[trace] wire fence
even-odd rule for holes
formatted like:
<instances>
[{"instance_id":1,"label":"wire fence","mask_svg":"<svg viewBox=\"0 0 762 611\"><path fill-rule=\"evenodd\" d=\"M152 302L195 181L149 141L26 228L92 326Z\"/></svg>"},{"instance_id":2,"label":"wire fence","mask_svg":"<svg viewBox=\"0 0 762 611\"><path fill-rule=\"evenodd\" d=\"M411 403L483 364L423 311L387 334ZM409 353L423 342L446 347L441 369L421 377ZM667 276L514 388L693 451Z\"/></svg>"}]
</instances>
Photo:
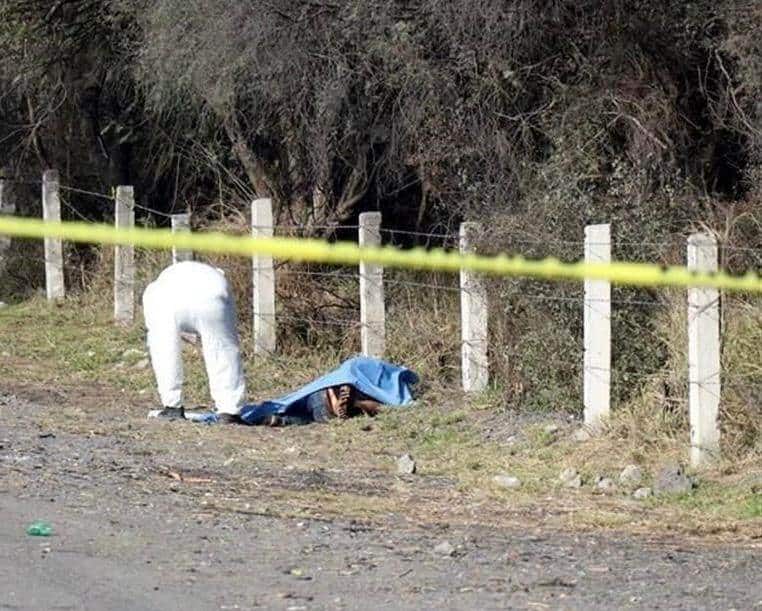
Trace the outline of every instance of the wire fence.
<instances>
[{"instance_id":1,"label":"wire fence","mask_svg":"<svg viewBox=\"0 0 762 611\"><path fill-rule=\"evenodd\" d=\"M690 385L685 378L687 325L703 311L688 312L685 290L661 290L613 287L608 298L590 297L579 284L553 284L523 279L501 279L469 284L456 276L414 271L385 270L387 354L434 375L453 375L462 365L462 350L470 342L461 335L464 297L478 301L486 288L489 297L487 349L493 387L503 391L507 402L523 401L534 408L582 410L579 386L585 372L610 382L614 405L635 401L645 393L668 405L687 405ZM369 326L363 319L360 288L367 279L359 270L320 265L274 262L277 307L272 314L254 311L249 282L239 281L245 324L257 317L277 324L280 337L305 334L309 342L316 335L330 339L339 331L349 341ZM739 402L760 412L755 399L762 396L762 333L761 298L722 296L722 393L725 403ZM669 233L661 241L558 239L550 240L519 228L506 236L507 230L488 229L477 242L476 249L497 250L519 249L529 256L583 259L586 247L612 246L613 258L673 264L683 262L686 235ZM463 233L445 228L433 231L378 227L380 243L403 248L436 246L456 250L463 246ZM62 185L60 203L68 216L90 222L110 213L116 196ZM364 224L275 224L238 227L239 231L270 230L276 235L357 240ZM588 313L611 326L611 365L602 367L585 362ZM719 260L737 270L758 268L762 262L762 247L719 243ZM164 220L176 216L132 201L130 206ZM5 252L0 262L6 269L29 256ZM251 263L241 264L250 273Z\"/></svg>"}]
</instances>

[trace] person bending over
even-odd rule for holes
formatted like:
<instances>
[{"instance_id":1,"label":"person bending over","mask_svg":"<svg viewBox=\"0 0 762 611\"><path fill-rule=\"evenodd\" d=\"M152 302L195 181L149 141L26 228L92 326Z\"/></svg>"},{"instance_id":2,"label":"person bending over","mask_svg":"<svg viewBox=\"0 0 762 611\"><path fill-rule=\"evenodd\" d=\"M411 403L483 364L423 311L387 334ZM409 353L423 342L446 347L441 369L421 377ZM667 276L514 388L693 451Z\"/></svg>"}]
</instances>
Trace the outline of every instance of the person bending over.
<instances>
[{"instance_id":1,"label":"person bending over","mask_svg":"<svg viewBox=\"0 0 762 611\"><path fill-rule=\"evenodd\" d=\"M245 394L245 381L241 362L235 305L230 287L222 271L207 264L189 261L176 263L163 270L156 280L147 286L142 297L149 353L163 409L153 413L157 417L167 419L185 419L182 394L183 370L181 354L183 334L194 334L200 337L210 391L220 423L240 423L239 416Z\"/></svg>"}]
</instances>

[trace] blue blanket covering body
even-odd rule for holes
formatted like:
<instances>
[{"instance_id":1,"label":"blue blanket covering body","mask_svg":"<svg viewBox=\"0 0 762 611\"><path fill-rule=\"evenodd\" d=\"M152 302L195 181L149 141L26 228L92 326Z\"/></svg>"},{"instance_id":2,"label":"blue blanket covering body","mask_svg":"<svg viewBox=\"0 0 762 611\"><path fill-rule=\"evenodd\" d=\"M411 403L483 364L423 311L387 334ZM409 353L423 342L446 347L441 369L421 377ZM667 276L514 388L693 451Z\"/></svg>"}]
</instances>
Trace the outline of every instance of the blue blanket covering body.
<instances>
[{"instance_id":1,"label":"blue blanket covering body","mask_svg":"<svg viewBox=\"0 0 762 611\"><path fill-rule=\"evenodd\" d=\"M418 376L410 370L378 359L358 356L345 361L336 369L305 385L293 392L276 399L244 406L241 413L242 420L249 424L261 424L271 415L303 417L306 409L305 404L308 397L312 394L330 387L346 384L350 384L361 392L384 405L395 406L403 406L409 404L413 399L410 386L418 382Z\"/></svg>"}]
</instances>

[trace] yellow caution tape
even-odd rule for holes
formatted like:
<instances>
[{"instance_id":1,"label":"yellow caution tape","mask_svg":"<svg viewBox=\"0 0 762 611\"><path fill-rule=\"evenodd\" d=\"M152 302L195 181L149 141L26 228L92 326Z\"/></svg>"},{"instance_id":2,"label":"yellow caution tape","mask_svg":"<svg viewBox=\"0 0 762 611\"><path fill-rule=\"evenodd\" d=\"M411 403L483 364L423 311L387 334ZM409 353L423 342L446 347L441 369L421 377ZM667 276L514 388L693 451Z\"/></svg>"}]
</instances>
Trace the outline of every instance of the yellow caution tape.
<instances>
[{"instance_id":1,"label":"yellow caution tape","mask_svg":"<svg viewBox=\"0 0 762 611\"><path fill-rule=\"evenodd\" d=\"M169 230L140 228L117 229L109 225L79 222L52 223L37 219L0 216L0 234L24 238L57 238L73 242L135 246L150 249L166 250L174 248L199 252L246 256L269 255L282 260L348 265L358 265L361 261L386 267L452 272L467 270L498 276L528 277L546 280L566 280L577 281L587 279L606 280L616 284L640 286L711 287L731 291L762 292L762 281L756 273L750 272L743 276L733 276L724 272L710 273L696 273L684 267L668 267L652 264L623 262L601 263L564 263L554 258L528 260L521 256L484 256L434 249L413 248L405 250L393 247L362 247L350 242L331 243L323 240L300 238L256 238L226 234L218 232L173 233Z\"/></svg>"}]
</instances>

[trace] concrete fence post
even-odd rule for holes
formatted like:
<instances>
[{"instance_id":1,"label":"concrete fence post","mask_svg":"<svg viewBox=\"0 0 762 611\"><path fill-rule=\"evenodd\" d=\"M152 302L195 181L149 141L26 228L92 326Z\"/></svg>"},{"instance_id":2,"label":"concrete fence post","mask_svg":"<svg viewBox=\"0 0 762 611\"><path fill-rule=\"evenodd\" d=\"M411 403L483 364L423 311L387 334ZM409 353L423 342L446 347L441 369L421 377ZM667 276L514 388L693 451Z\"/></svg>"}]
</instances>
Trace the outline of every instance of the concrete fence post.
<instances>
[{"instance_id":1,"label":"concrete fence post","mask_svg":"<svg viewBox=\"0 0 762 611\"><path fill-rule=\"evenodd\" d=\"M691 456L691 465L696 466L703 465L719 454L720 433L718 419L721 387L720 382L720 315L719 292L716 288L692 287L688 289L688 327L689 409ZM701 233L689 236L686 256L689 269L704 272L712 272L718 270L718 252L717 241L712 235Z\"/></svg>"},{"instance_id":2,"label":"concrete fence post","mask_svg":"<svg viewBox=\"0 0 762 611\"><path fill-rule=\"evenodd\" d=\"M253 278L252 287L254 350L255 354L268 354L274 352L276 348L275 290L275 276L272 256L266 255L254 255L252 259ZM274 229L273 224L272 199L267 198L253 200L251 208L251 216L252 234L254 238L268 238L273 236Z\"/></svg>"},{"instance_id":3,"label":"concrete fence post","mask_svg":"<svg viewBox=\"0 0 762 611\"><path fill-rule=\"evenodd\" d=\"M488 382L488 302L485 278L471 271L460 270L461 324L462 346L461 350L462 384L465 391L474 392L486 389ZM474 252L476 239L483 229L479 223L465 222L460 225L460 252L464 254Z\"/></svg>"},{"instance_id":4,"label":"concrete fence post","mask_svg":"<svg viewBox=\"0 0 762 611\"><path fill-rule=\"evenodd\" d=\"M46 280L46 292L48 300L55 300L64 298L65 294L62 241L58 238L45 237L44 242L45 272ZM61 222L61 208L59 186L59 175L57 170L46 170L43 175L42 193L43 217L44 222Z\"/></svg>"},{"instance_id":5,"label":"concrete fence post","mask_svg":"<svg viewBox=\"0 0 762 611\"><path fill-rule=\"evenodd\" d=\"M171 227L172 233L183 232L191 232L190 213L172 214L171 217ZM193 251L181 250L173 247L172 252L172 260L173 264L182 261L193 261Z\"/></svg>"},{"instance_id":6,"label":"concrete fence post","mask_svg":"<svg viewBox=\"0 0 762 611\"><path fill-rule=\"evenodd\" d=\"M14 215L16 210L15 202L11 194L12 187L11 180L9 177L11 174L10 170L4 168L0 168L0 214Z\"/></svg>"},{"instance_id":7,"label":"concrete fence post","mask_svg":"<svg viewBox=\"0 0 762 611\"><path fill-rule=\"evenodd\" d=\"M385 312L384 289L384 269L380 265L361 262L359 266L360 284L361 345L363 354L370 357L383 358L385 350ZM381 228L382 216L380 212L367 212L359 214L359 247L372 247L381 245Z\"/></svg>"},{"instance_id":8,"label":"concrete fence post","mask_svg":"<svg viewBox=\"0 0 762 611\"><path fill-rule=\"evenodd\" d=\"M134 319L135 287L134 245L117 245L115 249L114 272L114 318L117 323L126 325L132 323ZM119 186L116 191L115 208L115 228L120 229L133 229L135 222L134 193L132 186Z\"/></svg>"},{"instance_id":9,"label":"concrete fence post","mask_svg":"<svg viewBox=\"0 0 762 611\"><path fill-rule=\"evenodd\" d=\"M584 385L583 396L585 425L592 430L598 429L610 415L611 339L611 289L609 281L586 279L584 283ZM609 223L585 227L585 263L609 263L611 259L611 240Z\"/></svg>"},{"instance_id":10,"label":"concrete fence post","mask_svg":"<svg viewBox=\"0 0 762 611\"><path fill-rule=\"evenodd\" d=\"M15 212L15 204L10 194L10 187L5 177L11 173L4 168L0 168L0 215L13 215ZM7 268L8 262L6 254L11 248L11 238L6 236L0 236L0 274Z\"/></svg>"}]
</instances>

